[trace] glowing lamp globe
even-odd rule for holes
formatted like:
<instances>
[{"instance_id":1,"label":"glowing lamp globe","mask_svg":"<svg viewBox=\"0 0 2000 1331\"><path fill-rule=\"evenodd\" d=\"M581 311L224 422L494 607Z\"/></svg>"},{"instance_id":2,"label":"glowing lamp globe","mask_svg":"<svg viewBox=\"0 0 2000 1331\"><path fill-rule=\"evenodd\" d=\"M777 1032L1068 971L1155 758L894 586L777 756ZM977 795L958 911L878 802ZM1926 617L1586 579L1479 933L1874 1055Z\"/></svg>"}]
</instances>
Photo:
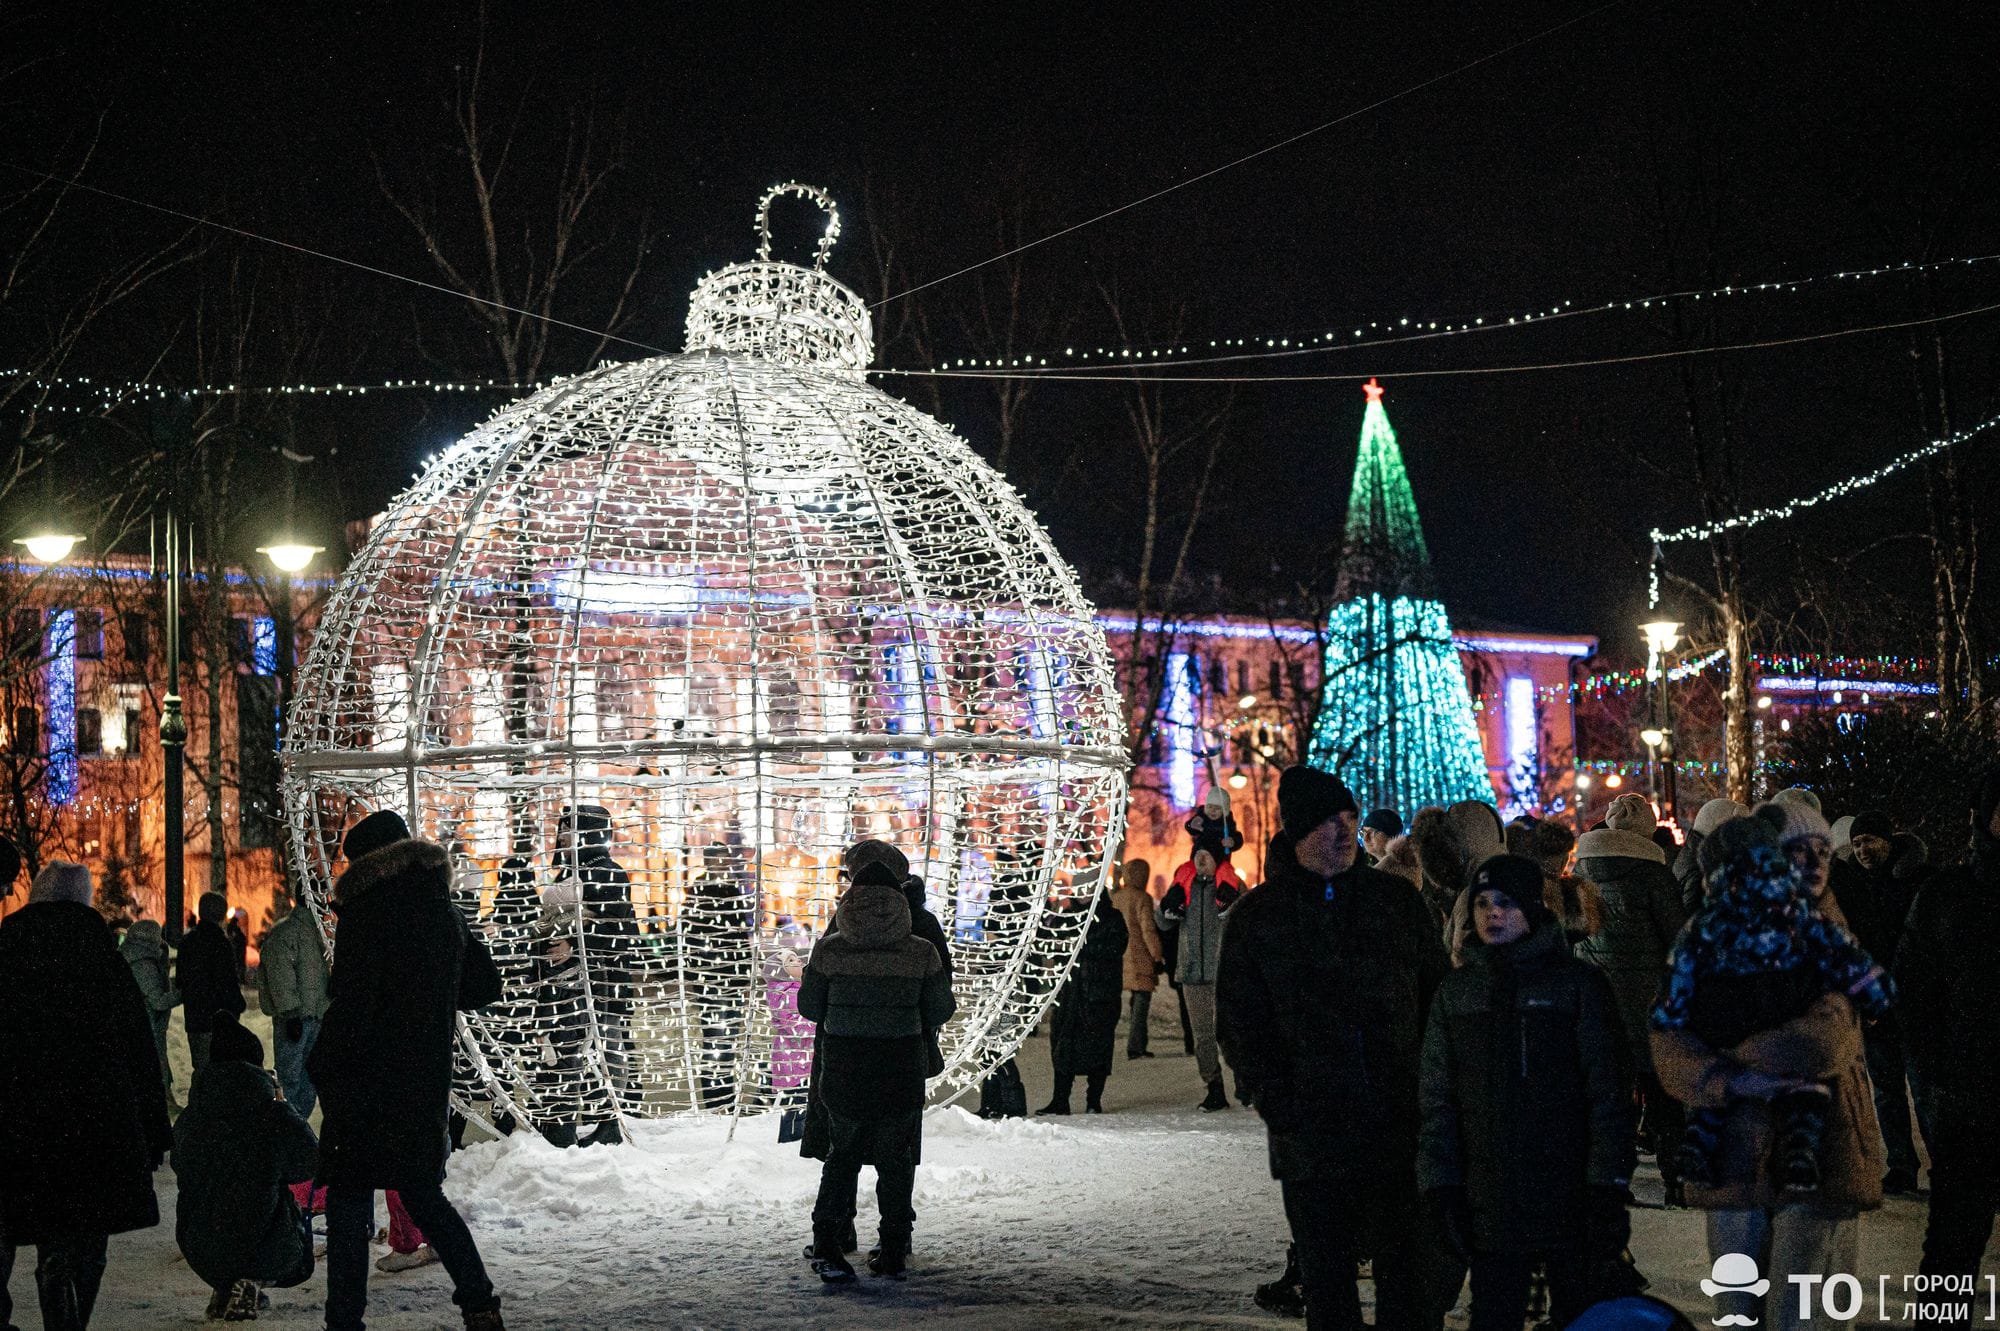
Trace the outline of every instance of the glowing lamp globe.
<instances>
[{"instance_id":1,"label":"glowing lamp globe","mask_svg":"<svg viewBox=\"0 0 2000 1331\"><path fill-rule=\"evenodd\" d=\"M50 531L37 533L25 538L18 538L14 543L22 546L33 559L40 563L52 565L64 560L81 540L80 536Z\"/></svg>"},{"instance_id":2,"label":"glowing lamp globe","mask_svg":"<svg viewBox=\"0 0 2000 1331\"><path fill-rule=\"evenodd\" d=\"M952 946L959 1014L942 1033L938 1094L964 1092L1019 1046L1069 968L1122 827L1126 758L1110 653L1074 575L1011 487L947 427L865 382L873 340L864 302L821 270L839 226L828 198L810 187L780 186L759 204L760 257L707 276L693 293L685 353L596 369L507 407L444 453L390 506L334 588L299 678L286 738L285 795L295 864L310 904L322 910L340 870L339 837L362 811L391 807L454 852L454 897L493 950L507 988L502 1002L466 1018L457 1093L462 1107L543 1125L619 1116L756 1111L800 1096L812 1045L789 972L828 928L842 881L841 849L868 837L903 850ZM816 201L831 219L812 268L769 259L769 204L783 192ZM566 846L604 840L629 890ZM557 941L570 944L581 980L563 987Z\"/></svg>"}]
</instances>

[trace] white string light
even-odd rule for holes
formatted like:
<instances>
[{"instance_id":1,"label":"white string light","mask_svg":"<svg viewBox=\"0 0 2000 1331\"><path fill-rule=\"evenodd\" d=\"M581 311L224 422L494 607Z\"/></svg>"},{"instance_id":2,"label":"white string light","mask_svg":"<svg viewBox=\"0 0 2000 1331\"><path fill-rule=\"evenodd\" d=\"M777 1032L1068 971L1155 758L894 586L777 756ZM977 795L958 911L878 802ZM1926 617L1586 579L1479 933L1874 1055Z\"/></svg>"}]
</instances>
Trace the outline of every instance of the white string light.
<instances>
[{"instance_id":1,"label":"white string light","mask_svg":"<svg viewBox=\"0 0 2000 1331\"><path fill-rule=\"evenodd\" d=\"M359 809L397 808L420 835L457 844L457 896L503 969L503 1001L466 1021L456 1096L467 1112L509 1111L539 1128L681 1112L756 1111L797 1095L812 1039L786 997L786 953L805 956L833 913L840 849L870 835L902 847L952 941L959 1015L941 1035L944 1091L965 1091L1020 1045L1060 987L1090 916L1062 904L1094 898L1121 832L1127 761L1111 656L1075 576L1008 483L941 424L865 382L872 332L860 298L818 270L762 259L709 274L690 303L687 353L598 369L510 405L432 461L389 509L331 594L299 677L285 745L285 798L292 842L309 901L325 907L342 832ZM564 805L607 809L611 853L631 875L632 917L608 908L554 843Z\"/></svg>"},{"instance_id":2,"label":"white string light","mask_svg":"<svg viewBox=\"0 0 2000 1331\"><path fill-rule=\"evenodd\" d=\"M1937 455L2000 424L1999 415L1964 430L1933 440L1870 471L1838 482L1814 494L1798 498L1782 505L1761 508L1712 522L1693 524L1670 532L1655 527L1648 535L1657 546L1708 539L1728 531L1748 529L1770 521L1787 519L1800 512L1871 486L1915 464Z\"/></svg>"},{"instance_id":3,"label":"white string light","mask_svg":"<svg viewBox=\"0 0 2000 1331\"><path fill-rule=\"evenodd\" d=\"M1065 373L1066 365L1167 362L1193 365L1290 358L1355 348L1370 348L1516 328L1599 314L1647 310L1679 301L1711 300L1768 293L1794 293L1819 285L1944 271L2000 262L2000 253L1848 270L1788 280L1728 284L1718 287L1680 290L1578 306L1571 300L1538 302L1534 307L1504 315L1460 316L1446 320L1404 317L1385 320L1347 321L1330 330L1207 340L1205 347L1195 343L1078 347L999 358L953 358L934 368L896 372L941 375L953 370L1035 369L1047 367L1052 376Z\"/></svg>"}]
</instances>

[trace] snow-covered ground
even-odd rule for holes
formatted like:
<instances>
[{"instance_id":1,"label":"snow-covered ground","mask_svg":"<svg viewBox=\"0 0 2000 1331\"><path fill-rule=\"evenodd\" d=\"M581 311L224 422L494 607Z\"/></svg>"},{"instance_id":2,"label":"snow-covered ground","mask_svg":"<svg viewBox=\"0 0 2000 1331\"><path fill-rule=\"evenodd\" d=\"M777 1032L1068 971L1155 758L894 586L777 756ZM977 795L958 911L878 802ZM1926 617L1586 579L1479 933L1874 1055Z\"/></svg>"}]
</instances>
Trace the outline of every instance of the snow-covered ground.
<instances>
[{"instance_id":1,"label":"snow-covered ground","mask_svg":"<svg viewBox=\"0 0 2000 1331\"><path fill-rule=\"evenodd\" d=\"M1206 1116L1193 1109L1201 1090L1191 1060L1182 1056L1166 998L1153 1061L1117 1062L1104 1116L985 1123L956 1108L935 1110L927 1121L912 1279L901 1285L866 1278L846 1290L826 1291L801 1259L818 1165L777 1144L775 1118L743 1119L730 1140L728 1123L641 1123L631 1148L558 1151L529 1135L472 1146L453 1158L447 1192L467 1213L515 1328L989 1327L994 1328L1296 1326L1256 1310L1249 1293L1282 1265L1285 1232L1276 1186L1267 1176L1261 1125L1242 1109ZM173 1176L159 1175L163 1226L114 1239L96 1327L147 1328L200 1324L206 1293L179 1259L172 1239ZM1709 1273L1698 1212L1636 1211L1635 1250L1656 1291L1705 1324L1713 1309L1697 1283ZM394 1331L457 1327L448 1281L436 1266L371 1279L371 1327ZM1872 1298L1875 1274L1914 1271L1923 1204L1899 1199L1863 1221L1863 1276ZM274 1292L264 1325L318 1327L324 1277ZM1032 1109L1048 1098L1047 1041L1032 1040L1021 1057ZM23 1253L13 1284L19 1326L37 1327L29 1253ZM866 1171L860 1225L866 1248L875 1215ZM1636 1188L1642 1199L1658 1203L1658 1179L1648 1168Z\"/></svg>"}]
</instances>

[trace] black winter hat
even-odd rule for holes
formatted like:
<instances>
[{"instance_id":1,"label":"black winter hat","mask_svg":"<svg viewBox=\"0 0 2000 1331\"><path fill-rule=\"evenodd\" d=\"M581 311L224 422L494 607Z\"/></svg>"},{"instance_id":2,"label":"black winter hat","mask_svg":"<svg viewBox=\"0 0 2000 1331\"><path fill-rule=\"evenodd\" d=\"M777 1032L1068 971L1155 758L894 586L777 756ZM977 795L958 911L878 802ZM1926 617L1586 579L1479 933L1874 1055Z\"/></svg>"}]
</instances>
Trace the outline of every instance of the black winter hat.
<instances>
[{"instance_id":1,"label":"black winter hat","mask_svg":"<svg viewBox=\"0 0 2000 1331\"><path fill-rule=\"evenodd\" d=\"M1390 838L1402 835L1405 829L1403 821L1397 811L1387 808L1379 808L1368 813L1361 823L1362 828L1375 830Z\"/></svg>"},{"instance_id":2,"label":"black winter hat","mask_svg":"<svg viewBox=\"0 0 2000 1331\"><path fill-rule=\"evenodd\" d=\"M1877 836L1887 841L1895 836L1894 822L1886 812L1878 809L1870 809L1854 815L1849 830L1850 843L1854 837L1868 835Z\"/></svg>"},{"instance_id":3,"label":"black winter hat","mask_svg":"<svg viewBox=\"0 0 2000 1331\"><path fill-rule=\"evenodd\" d=\"M600 844L608 840L611 827L611 816L609 810L603 806L594 804L584 804L575 806L564 805L560 817L562 824L571 830L579 844L586 845Z\"/></svg>"},{"instance_id":4,"label":"black winter hat","mask_svg":"<svg viewBox=\"0 0 2000 1331\"><path fill-rule=\"evenodd\" d=\"M1488 857L1474 869L1468 888L1470 901L1475 901L1482 892L1492 891L1504 894L1520 908L1531 930L1553 921L1555 917L1543 900L1543 872L1534 860L1521 855L1502 854Z\"/></svg>"},{"instance_id":5,"label":"black winter hat","mask_svg":"<svg viewBox=\"0 0 2000 1331\"><path fill-rule=\"evenodd\" d=\"M242 1026L235 1014L219 1010L214 1016L209 1054L211 1061L238 1061L261 1067L264 1059L263 1047L257 1036Z\"/></svg>"},{"instance_id":6,"label":"black winter hat","mask_svg":"<svg viewBox=\"0 0 2000 1331\"><path fill-rule=\"evenodd\" d=\"M369 854L390 845L411 838L408 826L400 815L390 810L379 810L364 817L348 831L342 845L343 854L350 863L357 862Z\"/></svg>"},{"instance_id":7,"label":"black winter hat","mask_svg":"<svg viewBox=\"0 0 2000 1331\"><path fill-rule=\"evenodd\" d=\"M1343 812L1360 812L1351 792L1337 776L1305 765L1295 765L1282 772L1278 789L1278 802L1282 827L1296 842L1304 839L1325 822Z\"/></svg>"},{"instance_id":8,"label":"black winter hat","mask_svg":"<svg viewBox=\"0 0 2000 1331\"><path fill-rule=\"evenodd\" d=\"M1759 847L1775 851L1780 849L1776 830L1769 820L1754 815L1729 819L1702 840L1697 852L1697 862L1704 879L1737 857Z\"/></svg>"},{"instance_id":9,"label":"black winter hat","mask_svg":"<svg viewBox=\"0 0 2000 1331\"><path fill-rule=\"evenodd\" d=\"M1229 861L1230 854L1226 847L1226 843L1220 832L1201 836L1194 841L1190 855L1190 859L1196 854L1206 851L1214 858L1218 866Z\"/></svg>"}]
</instances>

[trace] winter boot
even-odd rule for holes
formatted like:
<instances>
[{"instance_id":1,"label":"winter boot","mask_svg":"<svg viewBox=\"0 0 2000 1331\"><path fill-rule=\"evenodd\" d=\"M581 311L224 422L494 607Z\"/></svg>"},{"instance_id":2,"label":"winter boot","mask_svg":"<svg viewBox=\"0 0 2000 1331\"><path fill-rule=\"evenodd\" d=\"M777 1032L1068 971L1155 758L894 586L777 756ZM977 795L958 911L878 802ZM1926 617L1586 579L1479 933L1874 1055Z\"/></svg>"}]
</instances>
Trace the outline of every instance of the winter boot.
<instances>
[{"instance_id":1,"label":"winter boot","mask_svg":"<svg viewBox=\"0 0 2000 1331\"><path fill-rule=\"evenodd\" d=\"M1778 1181L1782 1190L1789 1193L1816 1193L1821 1186L1820 1150L1825 1133L1831 1096L1821 1088L1808 1091L1792 1092L1775 1097L1770 1104L1775 1128Z\"/></svg>"},{"instance_id":2,"label":"winter boot","mask_svg":"<svg viewBox=\"0 0 2000 1331\"><path fill-rule=\"evenodd\" d=\"M229 1322L257 1320L259 1305L259 1292L256 1283L242 1279L232 1286L222 1320Z\"/></svg>"},{"instance_id":3,"label":"winter boot","mask_svg":"<svg viewBox=\"0 0 2000 1331\"><path fill-rule=\"evenodd\" d=\"M439 1258L427 1243L408 1253L390 1252L375 1263L377 1270L384 1273L395 1273L439 1262Z\"/></svg>"},{"instance_id":4,"label":"winter boot","mask_svg":"<svg viewBox=\"0 0 2000 1331\"><path fill-rule=\"evenodd\" d=\"M1259 1308L1287 1318L1304 1318L1306 1309L1302 1289L1302 1278L1298 1264L1296 1244L1288 1245L1286 1269L1276 1281L1258 1285L1252 1298Z\"/></svg>"},{"instance_id":5,"label":"winter boot","mask_svg":"<svg viewBox=\"0 0 2000 1331\"><path fill-rule=\"evenodd\" d=\"M835 1229L815 1227L812 1264L824 1283L834 1285L852 1283L856 1278L855 1270L841 1249L841 1236Z\"/></svg>"},{"instance_id":6,"label":"winter boot","mask_svg":"<svg viewBox=\"0 0 2000 1331\"><path fill-rule=\"evenodd\" d=\"M230 1304L233 1287L221 1287L213 1290L204 1315L206 1320L217 1321L224 1319ZM10 1324L5 1331L16 1331Z\"/></svg>"},{"instance_id":7,"label":"winter boot","mask_svg":"<svg viewBox=\"0 0 2000 1331\"><path fill-rule=\"evenodd\" d=\"M505 1331L500 1309L497 1304L491 1308L473 1312L466 1312L463 1319L465 1331Z\"/></svg>"},{"instance_id":8,"label":"winter boot","mask_svg":"<svg viewBox=\"0 0 2000 1331\"><path fill-rule=\"evenodd\" d=\"M542 1126L541 1134L549 1144L561 1149L577 1146L577 1132L575 1123L553 1123Z\"/></svg>"},{"instance_id":9,"label":"winter boot","mask_svg":"<svg viewBox=\"0 0 2000 1331\"><path fill-rule=\"evenodd\" d=\"M1068 1116L1072 1112L1066 1097L1061 1099L1052 1099L1050 1103L1038 1110L1038 1116L1048 1116L1053 1115Z\"/></svg>"},{"instance_id":10,"label":"winter boot","mask_svg":"<svg viewBox=\"0 0 2000 1331\"><path fill-rule=\"evenodd\" d=\"M580 1138L577 1144L581 1147L622 1144L624 1140L621 1127L616 1119L601 1122L587 1135Z\"/></svg>"},{"instance_id":11,"label":"winter boot","mask_svg":"<svg viewBox=\"0 0 2000 1331\"><path fill-rule=\"evenodd\" d=\"M1100 1076L1090 1076L1086 1083L1086 1113L1099 1114L1103 1112L1102 1098L1107 1078Z\"/></svg>"},{"instance_id":12,"label":"winter boot","mask_svg":"<svg viewBox=\"0 0 2000 1331\"><path fill-rule=\"evenodd\" d=\"M1711 1109L1692 1109L1687 1115L1683 1138L1674 1152L1672 1175L1679 1179L1709 1186L1716 1182L1716 1160L1720 1152L1723 1121L1721 1112Z\"/></svg>"},{"instance_id":13,"label":"winter boot","mask_svg":"<svg viewBox=\"0 0 2000 1331\"><path fill-rule=\"evenodd\" d=\"M833 1229L832 1234L834 1244L842 1255L854 1254L858 1249L858 1236L852 1218L841 1222ZM818 1246L817 1239L822 1231L817 1226L815 1230L816 1242L807 1246L802 1254L810 1262L818 1260Z\"/></svg>"},{"instance_id":14,"label":"winter boot","mask_svg":"<svg viewBox=\"0 0 2000 1331\"><path fill-rule=\"evenodd\" d=\"M1199 1106L1200 1111L1210 1113L1230 1108L1222 1083L1219 1079L1209 1083L1206 1097Z\"/></svg>"},{"instance_id":15,"label":"winter boot","mask_svg":"<svg viewBox=\"0 0 2000 1331\"><path fill-rule=\"evenodd\" d=\"M877 1248L871 1251L867 1264L871 1273L879 1277L902 1281L907 1278L907 1261L909 1253L909 1240L905 1238L891 1238L885 1237Z\"/></svg>"}]
</instances>

